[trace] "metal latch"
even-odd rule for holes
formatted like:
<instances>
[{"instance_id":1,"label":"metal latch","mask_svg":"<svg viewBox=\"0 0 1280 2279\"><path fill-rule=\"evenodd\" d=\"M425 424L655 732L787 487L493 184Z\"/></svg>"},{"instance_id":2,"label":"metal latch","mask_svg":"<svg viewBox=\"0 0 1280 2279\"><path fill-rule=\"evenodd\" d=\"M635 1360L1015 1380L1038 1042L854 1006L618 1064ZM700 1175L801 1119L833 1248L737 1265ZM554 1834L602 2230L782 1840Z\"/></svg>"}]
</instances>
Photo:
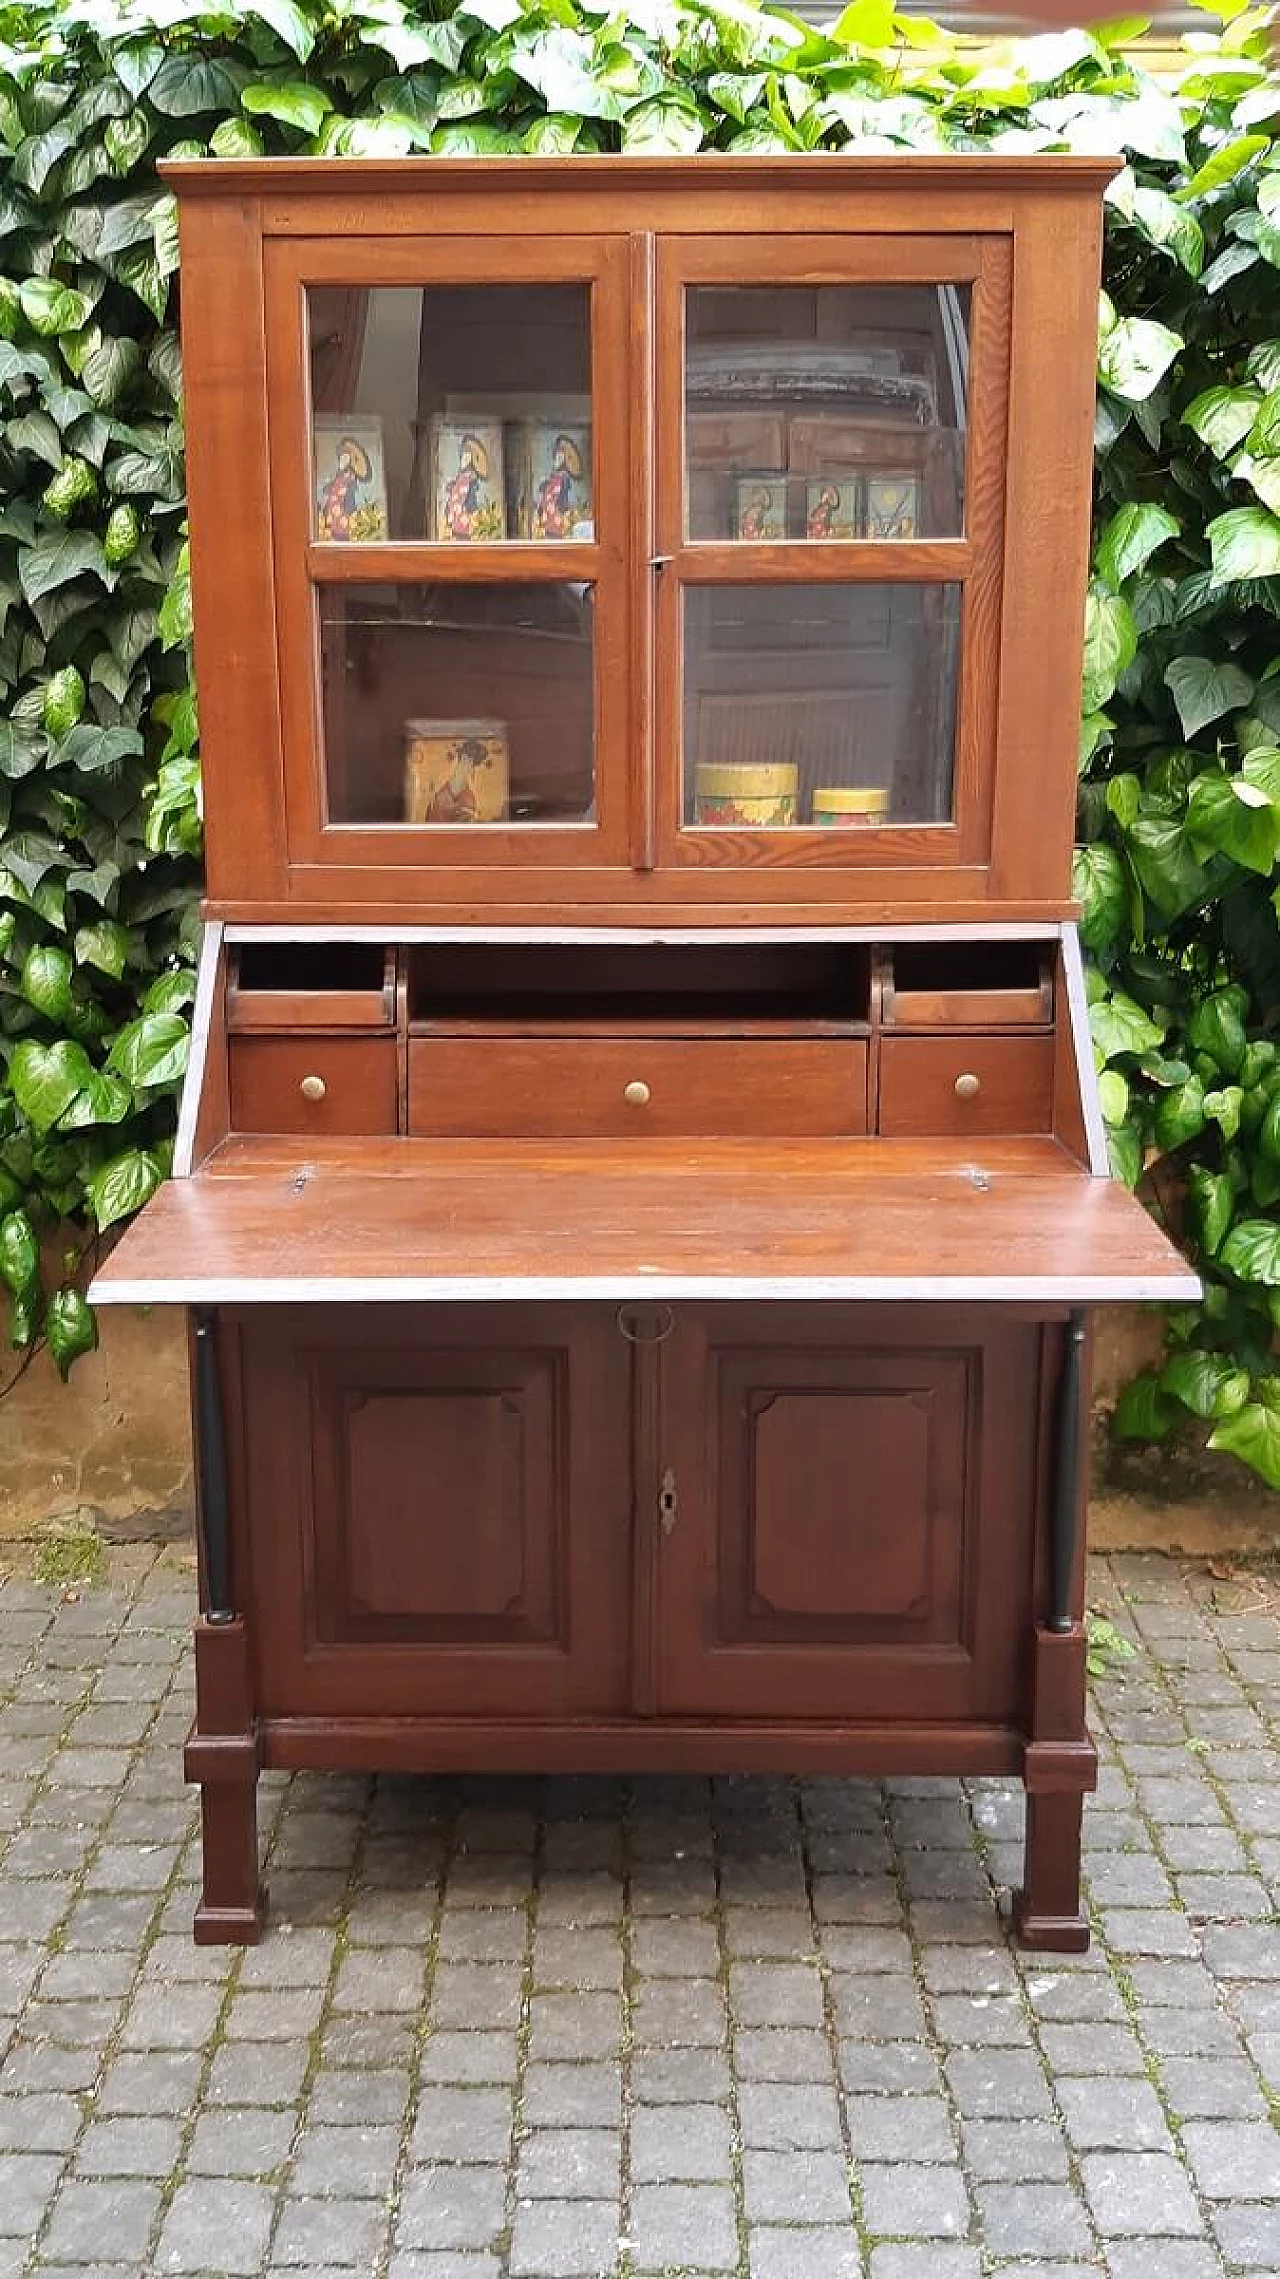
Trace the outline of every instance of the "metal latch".
<instances>
[{"instance_id":1,"label":"metal latch","mask_svg":"<svg viewBox=\"0 0 1280 2279\"><path fill-rule=\"evenodd\" d=\"M664 1535L669 1536L675 1527L678 1514L678 1497L674 1472L669 1466L664 1472L657 1501L658 1515Z\"/></svg>"}]
</instances>

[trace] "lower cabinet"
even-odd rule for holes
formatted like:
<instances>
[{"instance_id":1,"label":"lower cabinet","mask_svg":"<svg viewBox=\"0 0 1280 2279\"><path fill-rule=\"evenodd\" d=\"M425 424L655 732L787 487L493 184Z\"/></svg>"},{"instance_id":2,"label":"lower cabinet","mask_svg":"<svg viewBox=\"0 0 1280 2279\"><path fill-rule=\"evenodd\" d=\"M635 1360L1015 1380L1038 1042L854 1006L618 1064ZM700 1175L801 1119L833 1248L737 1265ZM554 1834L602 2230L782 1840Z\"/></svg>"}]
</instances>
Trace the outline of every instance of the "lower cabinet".
<instances>
[{"instance_id":1,"label":"lower cabinet","mask_svg":"<svg viewBox=\"0 0 1280 2279\"><path fill-rule=\"evenodd\" d=\"M1037 1510L1042 1327L997 1309L546 1306L284 1310L238 1321L244 1476L236 1545L259 1715L472 1720L997 1721L1015 1716L1026 1690Z\"/></svg>"}]
</instances>

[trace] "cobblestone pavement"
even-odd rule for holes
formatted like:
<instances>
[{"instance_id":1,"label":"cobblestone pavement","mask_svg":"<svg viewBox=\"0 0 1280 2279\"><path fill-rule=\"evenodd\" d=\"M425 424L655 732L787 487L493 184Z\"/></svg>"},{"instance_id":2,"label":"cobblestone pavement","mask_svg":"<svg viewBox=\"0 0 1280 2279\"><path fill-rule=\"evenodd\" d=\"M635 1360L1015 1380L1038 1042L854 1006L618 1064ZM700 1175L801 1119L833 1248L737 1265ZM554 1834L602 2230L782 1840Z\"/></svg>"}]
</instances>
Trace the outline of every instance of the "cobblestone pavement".
<instances>
[{"instance_id":1,"label":"cobblestone pavement","mask_svg":"<svg viewBox=\"0 0 1280 2279\"><path fill-rule=\"evenodd\" d=\"M261 1784L275 1927L258 1951L195 1950L188 1938L196 1872L193 1804L181 1785L180 1750L190 1712L190 1561L135 1546L113 1553L109 1584L71 1597L13 1576L0 1587L0 2274L191 2274L474 2279L733 2274L739 2279L1203 2278L1280 2271L1280 1797L1280 1631L1273 1588L1142 1557L1099 1565L1093 1593L1139 1650L1096 1689L1102 1785L1086 1816L1095 1949L1081 1959L1019 1957L1004 1940L990 1902L1016 1873L1020 1796L1005 1783L716 1781L390 1781L272 1776Z\"/></svg>"}]
</instances>

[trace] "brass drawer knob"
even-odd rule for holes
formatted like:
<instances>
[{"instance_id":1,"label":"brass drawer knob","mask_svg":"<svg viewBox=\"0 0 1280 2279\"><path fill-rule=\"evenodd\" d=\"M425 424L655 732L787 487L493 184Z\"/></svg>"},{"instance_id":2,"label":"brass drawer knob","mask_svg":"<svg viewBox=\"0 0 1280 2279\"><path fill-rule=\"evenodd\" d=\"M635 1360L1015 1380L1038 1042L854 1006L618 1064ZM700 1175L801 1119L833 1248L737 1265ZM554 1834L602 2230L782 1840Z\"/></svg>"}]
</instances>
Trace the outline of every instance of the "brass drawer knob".
<instances>
[{"instance_id":1,"label":"brass drawer knob","mask_svg":"<svg viewBox=\"0 0 1280 2279\"><path fill-rule=\"evenodd\" d=\"M639 1107L647 1105L652 1097L649 1085L641 1080L633 1080L625 1086L623 1096L627 1104Z\"/></svg>"},{"instance_id":2,"label":"brass drawer knob","mask_svg":"<svg viewBox=\"0 0 1280 2279\"><path fill-rule=\"evenodd\" d=\"M980 1090L980 1079L975 1073L965 1072L957 1076L954 1087L956 1097L962 1101L971 1100L977 1096Z\"/></svg>"},{"instance_id":3,"label":"brass drawer knob","mask_svg":"<svg viewBox=\"0 0 1280 2279\"><path fill-rule=\"evenodd\" d=\"M326 1097L327 1087L323 1077L310 1073L302 1078L299 1085L299 1090L303 1098L310 1102L320 1102Z\"/></svg>"}]
</instances>

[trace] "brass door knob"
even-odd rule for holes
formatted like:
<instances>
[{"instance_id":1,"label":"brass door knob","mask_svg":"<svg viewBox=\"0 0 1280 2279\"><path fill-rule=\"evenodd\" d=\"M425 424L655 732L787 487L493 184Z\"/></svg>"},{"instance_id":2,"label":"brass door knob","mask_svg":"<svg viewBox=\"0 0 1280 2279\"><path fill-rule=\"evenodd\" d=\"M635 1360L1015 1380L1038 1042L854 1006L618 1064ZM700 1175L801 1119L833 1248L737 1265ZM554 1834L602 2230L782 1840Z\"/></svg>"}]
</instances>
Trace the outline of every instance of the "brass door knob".
<instances>
[{"instance_id":1,"label":"brass door knob","mask_svg":"<svg viewBox=\"0 0 1280 2279\"><path fill-rule=\"evenodd\" d=\"M980 1090L980 1079L975 1073L966 1072L957 1076L954 1087L956 1097L964 1102L976 1097Z\"/></svg>"},{"instance_id":2,"label":"brass door knob","mask_svg":"<svg viewBox=\"0 0 1280 2279\"><path fill-rule=\"evenodd\" d=\"M299 1085L299 1090L303 1098L310 1102L320 1102L326 1097L327 1087L323 1077L310 1073L302 1078Z\"/></svg>"},{"instance_id":3,"label":"brass door knob","mask_svg":"<svg viewBox=\"0 0 1280 2279\"><path fill-rule=\"evenodd\" d=\"M648 1104L651 1097L650 1085L641 1080L633 1080L625 1086L623 1096L627 1104L640 1107Z\"/></svg>"}]
</instances>

